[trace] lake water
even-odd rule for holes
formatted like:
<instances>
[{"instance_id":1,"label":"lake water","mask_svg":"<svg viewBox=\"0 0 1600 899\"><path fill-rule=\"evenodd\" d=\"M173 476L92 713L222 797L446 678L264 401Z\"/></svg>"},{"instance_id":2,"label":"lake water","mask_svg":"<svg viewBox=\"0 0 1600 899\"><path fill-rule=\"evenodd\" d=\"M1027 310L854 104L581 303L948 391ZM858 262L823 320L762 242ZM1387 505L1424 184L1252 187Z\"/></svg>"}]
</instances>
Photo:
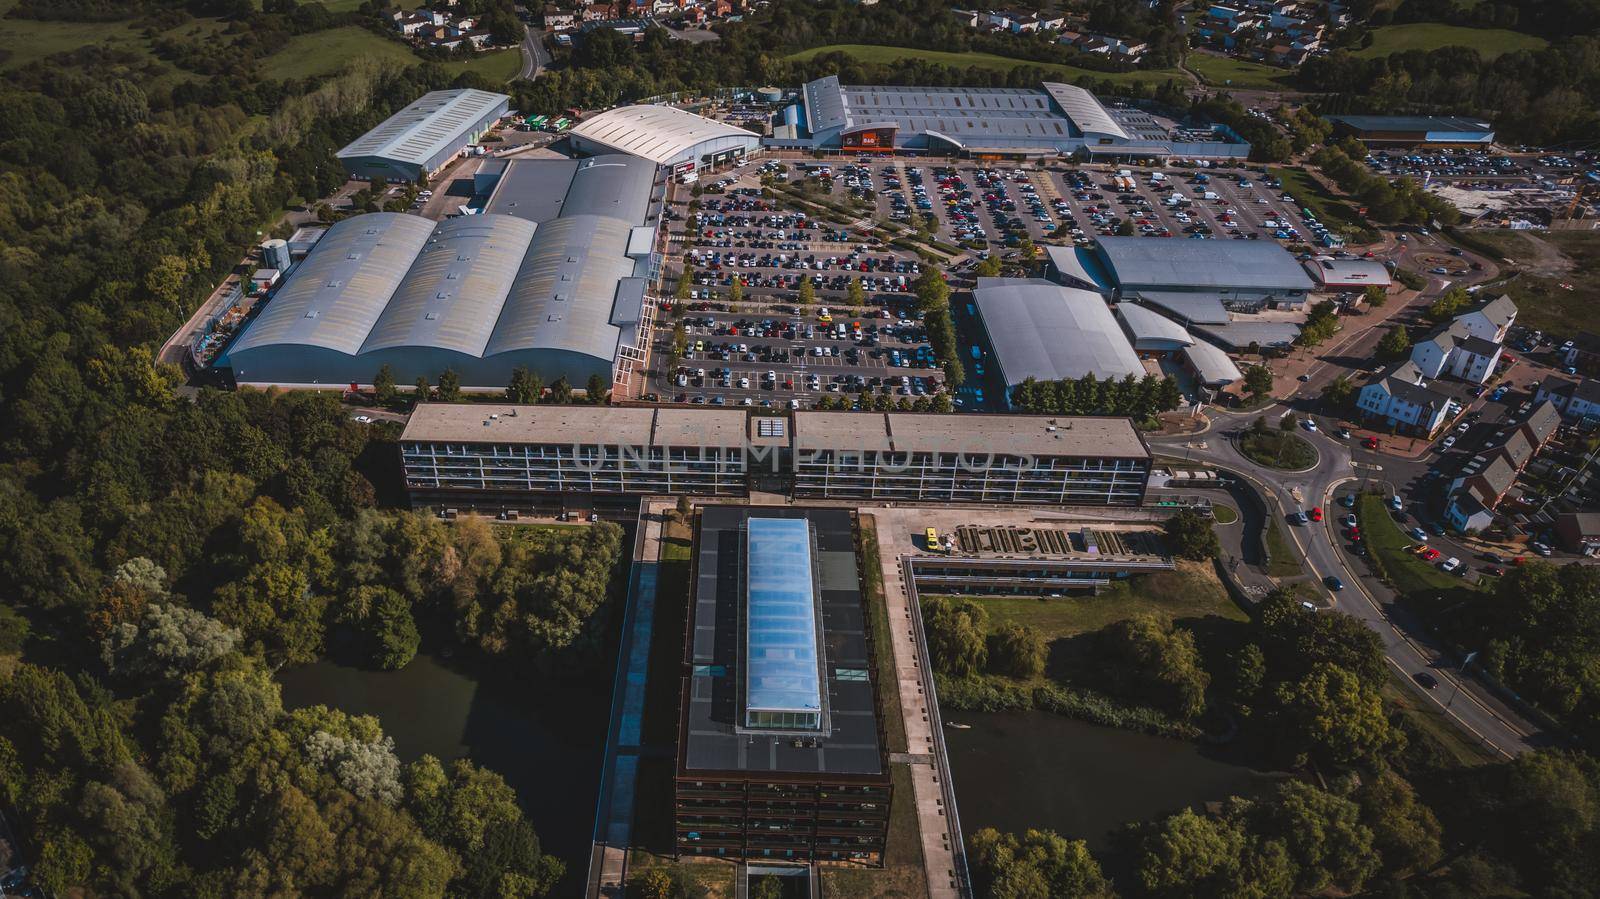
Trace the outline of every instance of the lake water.
<instances>
[{"instance_id":1,"label":"lake water","mask_svg":"<svg viewBox=\"0 0 1600 899\"><path fill-rule=\"evenodd\" d=\"M1109 832L1124 823L1160 817L1188 806L1238 795L1258 795L1282 778L1214 757L1209 746L1093 725L1045 712L972 713L948 712L945 720L971 725L969 730L946 728L945 734L962 828L968 836L985 826L1018 833L1031 827L1051 829L1069 838L1084 839L1096 850L1105 847Z\"/></svg>"},{"instance_id":2,"label":"lake water","mask_svg":"<svg viewBox=\"0 0 1600 899\"><path fill-rule=\"evenodd\" d=\"M327 660L279 672L285 707L296 708L320 704L378 717L404 763L429 753L447 762L462 756L501 774L516 792L545 849L567 862L568 874L562 888L578 889L586 870L607 726L610 696L610 670L579 684L516 683L492 686L479 683L435 657L421 654L399 671L372 671L339 665Z\"/></svg>"}]
</instances>

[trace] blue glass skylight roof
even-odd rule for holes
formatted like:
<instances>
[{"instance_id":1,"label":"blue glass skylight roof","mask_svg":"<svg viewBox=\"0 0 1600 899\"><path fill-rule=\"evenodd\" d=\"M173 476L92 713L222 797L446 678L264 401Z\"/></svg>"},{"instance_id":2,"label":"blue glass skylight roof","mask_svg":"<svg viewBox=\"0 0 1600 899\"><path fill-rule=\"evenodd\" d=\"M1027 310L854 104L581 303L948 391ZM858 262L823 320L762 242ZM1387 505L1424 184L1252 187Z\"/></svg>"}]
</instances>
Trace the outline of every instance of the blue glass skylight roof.
<instances>
[{"instance_id":1,"label":"blue glass skylight roof","mask_svg":"<svg viewBox=\"0 0 1600 899\"><path fill-rule=\"evenodd\" d=\"M804 712L820 717L821 701L815 604L809 528L806 519L749 519L747 524L746 699L747 721L749 712Z\"/></svg>"}]
</instances>

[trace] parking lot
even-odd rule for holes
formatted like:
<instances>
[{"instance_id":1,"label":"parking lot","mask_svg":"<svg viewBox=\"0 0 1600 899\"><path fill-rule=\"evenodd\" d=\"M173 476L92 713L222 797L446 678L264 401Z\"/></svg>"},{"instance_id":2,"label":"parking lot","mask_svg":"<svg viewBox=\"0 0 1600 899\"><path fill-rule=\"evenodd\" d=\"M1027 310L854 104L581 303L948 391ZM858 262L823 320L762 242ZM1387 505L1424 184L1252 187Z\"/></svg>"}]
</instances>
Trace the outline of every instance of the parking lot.
<instances>
[{"instance_id":1,"label":"parking lot","mask_svg":"<svg viewBox=\"0 0 1600 899\"><path fill-rule=\"evenodd\" d=\"M679 363L670 370L655 372L648 390L661 400L692 404L766 406L801 408L859 402L860 395L906 407L933 408L944 380L916 312L913 284L925 264L914 256L886 247L872 234L819 221L780 197L764 197L758 185L762 165L742 167L735 179L701 195L693 215L681 206L668 215L674 258L689 259L691 288L685 302L669 304L663 325L657 329L657 354L670 354L675 324L682 323L686 344ZM801 282L809 283L813 302L802 303ZM737 279L741 299L730 298Z\"/></svg>"},{"instance_id":2,"label":"parking lot","mask_svg":"<svg viewBox=\"0 0 1600 899\"><path fill-rule=\"evenodd\" d=\"M1418 180L1442 181L1487 187L1505 187L1511 184L1533 185L1541 181L1559 182L1594 168L1594 161L1587 151L1579 151L1568 155L1540 153L1510 155L1463 148L1416 148L1405 150L1376 150L1365 156L1365 162L1378 173L1391 177L1408 176Z\"/></svg>"}]
</instances>

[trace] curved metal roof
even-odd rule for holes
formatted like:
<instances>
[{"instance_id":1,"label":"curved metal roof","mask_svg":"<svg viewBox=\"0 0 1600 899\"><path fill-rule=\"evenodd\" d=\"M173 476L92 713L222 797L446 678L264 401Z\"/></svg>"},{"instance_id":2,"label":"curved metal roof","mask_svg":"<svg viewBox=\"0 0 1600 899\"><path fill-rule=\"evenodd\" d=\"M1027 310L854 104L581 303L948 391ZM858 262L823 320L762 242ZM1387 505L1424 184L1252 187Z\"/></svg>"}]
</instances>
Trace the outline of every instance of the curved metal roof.
<instances>
[{"instance_id":1,"label":"curved metal roof","mask_svg":"<svg viewBox=\"0 0 1600 899\"><path fill-rule=\"evenodd\" d=\"M670 162L700 143L721 138L747 138L753 147L760 137L748 130L705 118L687 111L664 105L641 105L615 108L588 118L572 129L571 135L662 164Z\"/></svg>"},{"instance_id":2,"label":"curved metal roof","mask_svg":"<svg viewBox=\"0 0 1600 899\"><path fill-rule=\"evenodd\" d=\"M1118 315L1122 320L1136 345L1142 341L1169 341L1185 346L1192 345L1196 341L1182 325L1150 309L1125 301L1115 307Z\"/></svg>"},{"instance_id":3,"label":"curved metal roof","mask_svg":"<svg viewBox=\"0 0 1600 899\"><path fill-rule=\"evenodd\" d=\"M646 159L626 154L609 154L582 160L573 174L561 208L561 217L596 215L621 219L637 224L645 220L656 175L656 165Z\"/></svg>"},{"instance_id":4,"label":"curved metal roof","mask_svg":"<svg viewBox=\"0 0 1600 899\"><path fill-rule=\"evenodd\" d=\"M1084 88L1062 83L1044 82L1042 86L1050 95L1052 99L1084 134L1099 134L1108 135L1125 141L1131 139L1127 132L1117 123L1093 94Z\"/></svg>"},{"instance_id":5,"label":"curved metal roof","mask_svg":"<svg viewBox=\"0 0 1600 899\"><path fill-rule=\"evenodd\" d=\"M499 215L476 215L447 220L435 229L361 347L362 352L409 346L437 347L476 356L482 354L535 233L536 224L514 217Z\"/></svg>"},{"instance_id":6,"label":"curved metal roof","mask_svg":"<svg viewBox=\"0 0 1600 899\"><path fill-rule=\"evenodd\" d=\"M634 274L637 262L626 255L631 223L602 216L582 215L555 219L538 227L482 355L536 348L560 349L608 358L614 355L620 330L610 322L619 281Z\"/></svg>"},{"instance_id":7,"label":"curved metal roof","mask_svg":"<svg viewBox=\"0 0 1600 899\"><path fill-rule=\"evenodd\" d=\"M1008 387L1031 377L1044 381L1081 378L1091 373L1102 379L1142 376L1147 373L1103 298L1094 292L1059 285L1041 279L979 278L972 296Z\"/></svg>"},{"instance_id":8,"label":"curved metal roof","mask_svg":"<svg viewBox=\"0 0 1600 899\"><path fill-rule=\"evenodd\" d=\"M433 231L433 222L415 216L396 213L375 213L348 218L333 225L231 348L229 354L275 344L309 345L356 355Z\"/></svg>"}]
</instances>

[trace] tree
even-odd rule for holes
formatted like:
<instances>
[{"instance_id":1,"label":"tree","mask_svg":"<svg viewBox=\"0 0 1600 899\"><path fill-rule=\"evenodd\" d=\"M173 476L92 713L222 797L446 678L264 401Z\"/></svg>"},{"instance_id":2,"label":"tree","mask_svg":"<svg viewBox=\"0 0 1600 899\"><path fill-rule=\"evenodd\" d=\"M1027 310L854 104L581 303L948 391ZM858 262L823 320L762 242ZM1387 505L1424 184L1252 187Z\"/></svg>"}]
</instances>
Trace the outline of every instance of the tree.
<instances>
[{"instance_id":1,"label":"tree","mask_svg":"<svg viewBox=\"0 0 1600 899\"><path fill-rule=\"evenodd\" d=\"M1048 655L1048 645L1042 633L1032 626L1013 622L1006 625L990 638L988 656L991 670L1019 679L1027 679L1039 676L1044 671Z\"/></svg>"},{"instance_id":2,"label":"tree","mask_svg":"<svg viewBox=\"0 0 1600 899\"><path fill-rule=\"evenodd\" d=\"M1399 325L1389 330L1378 343L1377 350L1381 357L1391 360L1401 359L1409 355L1411 344L1408 331L1404 325Z\"/></svg>"},{"instance_id":3,"label":"tree","mask_svg":"<svg viewBox=\"0 0 1600 899\"><path fill-rule=\"evenodd\" d=\"M742 278L737 273L730 277L730 282L728 294L728 299L730 303L737 303L743 300L743 289Z\"/></svg>"},{"instance_id":4,"label":"tree","mask_svg":"<svg viewBox=\"0 0 1600 899\"><path fill-rule=\"evenodd\" d=\"M373 385L375 402L381 406L389 406L394 402L397 394L397 387L391 366L385 362L379 369L374 378Z\"/></svg>"},{"instance_id":5,"label":"tree","mask_svg":"<svg viewBox=\"0 0 1600 899\"><path fill-rule=\"evenodd\" d=\"M1266 365L1250 365L1245 368L1244 386L1247 392L1254 397L1259 397L1270 393L1273 387L1274 379L1271 371Z\"/></svg>"},{"instance_id":6,"label":"tree","mask_svg":"<svg viewBox=\"0 0 1600 899\"><path fill-rule=\"evenodd\" d=\"M1123 218L1118 221L1115 230L1116 236L1130 237L1135 234L1135 228L1131 219Z\"/></svg>"},{"instance_id":7,"label":"tree","mask_svg":"<svg viewBox=\"0 0 1600 899\"><path fill-rule=\"evenodd\" d=\"M564 405L572 403L573 389L563 374L552 384L546 398L546 403Z\"/></svg>"},{"instance_id":8,"label":"tree","mask_svg":"<svg viewBox=\"0 0 1600 899\"><path fill-rule=\"evenodd\" d=\"M440 375L437 387L437 399L442 402L451 403L458 402L461 397L461 389L459 375L452 369L447 369Z\"/></svg>"},{"instance_id":9,"label":"tree","mask_svg":"<svg viewBox=\"0 0 1600 899\"><path fill-rule=\"evenodd\" d=\"M1355 396L1355 389L1353 383L1346 377L1342 375L1335 378L1324 387L1321 394L1323 401L1329 409L1336 412L1347 410L1350 406Z\"/></svg>"},{"instance_id":10,"label":"tree","mask_svg":"<svg viewBox=\"0 0 1600 899\"><path fill-rule=\"evenodd\" d=\"M585 394L587 401L593 405L605 405L607 398L607 388L604 377L597 373L590 375L586 383Z\"/></svg>"},{"instance_id":11,"label":"tree","mask_svg":"<svg viewBox=\"0 0 1600 899\"><path fill-rule=\"evenodd\" d=\"M678 278L675 290L675 299L681 303L691 298L693 281L693 267L686 265L683 271Z\"/></svg>"},{"instance_id":12,"label":"tree","mask_svg":"<svg viewBox=\"0 0 1600 899\"><path fill-rule=\"evenodd\" d=\"M1211 680L1201 665L1197 646L1192 631L1174 627L1169 619L1145 612L1114 623L1099 632L1099 647L1112 677L1114 690L1137 701L1146 703L1186 719L1198 717L1205 707L1205 694Z\"/></svg>"},{"instance_id":13,"label":"tree","mask_svg":"<svg viewBox=\"0 0 1600 899\"><path fill-rule=\"evenodd\" d=\"M1364 290L1363 299L1368 306L1375 309L1384 306L1387 300L1387 289L1380 285L1370 285Z\"/></svg>"},{"instance_id":14,"label":"tree","mask_svg":"<svg viewBox=\"0 0 1600 899\"><path fill-rule=\"evenodd\" d=\"M929 650L936 668L956 676L971 676L983 670L987 661L986 633L988 613L980 604L967 600L943 599L934 598L923 601L922 608Z\"/></svg>"},{"instance_id":15,"label":"tree","mask_svg":"<svg viewBox=\"0 0 1600 899\"><path fill-rule=\"evenodd\" d=\"M1373 844L1381 856L1383 869L1404 877L1432 868L1442 857L1441 827L1433 811L1419 801L1411 785L1392 770L1385 768L1371 776L1364 776L1352 797L1361 808L1361 821L1373 834Z\"/></svg>"},{"instance_id":16,"label":"tree","mask_svg":"<svg viewBox=\"0 0 1600 899\"><path fill-rule=\"evenodd\" d=\"M1220 544L1210 519L1192 509L1185 509L1166 519L1164 530L1173 554L1180 558L1198 561L1219 557L1221 550Z\"/></svg>"},{"instance_id":17,"label":"tree","mask_svg":"<svg viewBox=\"0 0 1600 899\"><path fill-rule=\"evenodd\" d=\"M980 261L974 270L976 275L980 277L994 277L999 275L1002 269L1002 264L998 255L991 254Z\"/></svg>"},{"instance_id":18,"label":"tree","mask_svg":"<svg viewBox=\"0 0 1600 899\"><path fill-rule=\"evenodd\" d=\"M517 366L513 371L506 393L507 401L518 404L534 404L539 402L543 389L542 382L538 375L532 373L524 366Z\"/></svg>"},{"instance_id":19,"label":"tree","mask_svg":"<svg viewBox=\"0 0 1600 899\"><path fill-rule=\"evenodd\" d=\"M172 679L207 666L234 650L240 641L240 633L201 613L178 605L151 604L145 607L142 619L138 624L124 623L117 626L105 639L102 651L108 668L117 672Z\"/></svg>"},{"instance_id":20,"label":"tree","mask_svg":"<svg viewBox=\"0 0 1600 899\"><path fill-rule=\"evenodd\" d=\"M1277 718L1284 747L1293 754L1313 758L1327 764L1342 765L1373 762L1382 759L1403 745L1403 736L1391 727L1377 690L1364 684L1356 675L1338 665L1323 662L1313 665L1309 673L1297 681L1280 684L1276 690Z\"/></svg>"},{"instance_id":21,"label":"tree","mask_svg":"<svg viewBox=\"0 0 1600 899\"><path fill-rule=\"evenodd\" d=\"M1052 831L1030 829L1021 836L985 828L972 835L969 845L969 854L980 895L997 899L1050 899L1054 897L1081 897L1088 899L1113 895L1109 883L1083 841L1066 839Z\"/></svg>"},{"instance_id":22,"label":"tree","mask_svg":"<svg viewBox=\"0 0 1600 899\"><path fill-rule=\"evenodd\" d=\"M848 305L855 307L866 305L866 295L860 277L852 277L848 283L847 288L846 301Z\"/></svg>"},{"instance_id":23,"label":"tree","mask_svg":"<svg viewBox=\"0 0 1600 899\"><path fill-rule=\"evenodd\" d=\"M816 296L814 288L808 275L802 274L799 278L799 282L797 300L801 306L810 306L816 304Z\"/></svg>"},{"instance_id":24,"label":"tree","mask_svg":"<svg viewBox=\"0 0 1600 899\"><path fill-rule=\"evenodd\" d=\"M413 395L414 402L419 403L430 400L431 388L426 376L419 375L415 383Z\"/></svg>"},{"instance_id":25,"label":"tree","mask_svg":"<svg viewBox=\"0 0 1600 899\"><path fill-rule=\"evenodd\" d=\"M1427 307L1424 314L1431 322L1440 323L1446 321L1454 317L1468 307L1471 303L1471 295L1461 288L1457 287L1450 290L1440 296Z\"/></svg>"},{"instance_id":26,"label":"tree","mask_svg":"<svg viewBox=\"0 0 1600 899\"><path fill-rule=\"evenodd\" d=\"M1246 844L1246 836L1240 826L1234 822L1200 815L1190 809L1186 809L1154 826L1140 839L1134 865L1135 880L1145 892L1159 896L1229 895L1219 887L1231 877Z\"/></svg>"},{"instance_id":27,"label":"tree","mask_svg":"<svg viewBox=\"0 0 1600 899\"><path fill-rule=\"evenodd\" d=\"M1358 892L1377 871L1380 863L1371 829L1361 822L1361 808L1351 800L1300 781L1291 781L1279 788L1275 801L1259 805L1261 821L1257 826L1284 842L1299 871L1295 884L1301 892L1315 894L1334 886L1347 893Z\"/></svg>"},{"instance_id":28,"label":"tree","mask_svg":"<svg viewBox=\"0 0 1600 899\"><path fill-rule=\"evenodd\" d=\"M670 874L662 867L654 867L647 870L633 882L633 889L638 891L642 899L677 899L678 893L677 886Z\"/></svg>"},{"instance_id":29,"label":"tree","mask_svg":"<svg viewBox=\"0 0 1600 899\"><path fill-rule=\"evenodd\" d=\"M1298 417L1292 412L1288 412L1280 418L1279 425L1280 431L1291 433L1295 431L1299 423Z\"/></svg>"}]
</instances>

